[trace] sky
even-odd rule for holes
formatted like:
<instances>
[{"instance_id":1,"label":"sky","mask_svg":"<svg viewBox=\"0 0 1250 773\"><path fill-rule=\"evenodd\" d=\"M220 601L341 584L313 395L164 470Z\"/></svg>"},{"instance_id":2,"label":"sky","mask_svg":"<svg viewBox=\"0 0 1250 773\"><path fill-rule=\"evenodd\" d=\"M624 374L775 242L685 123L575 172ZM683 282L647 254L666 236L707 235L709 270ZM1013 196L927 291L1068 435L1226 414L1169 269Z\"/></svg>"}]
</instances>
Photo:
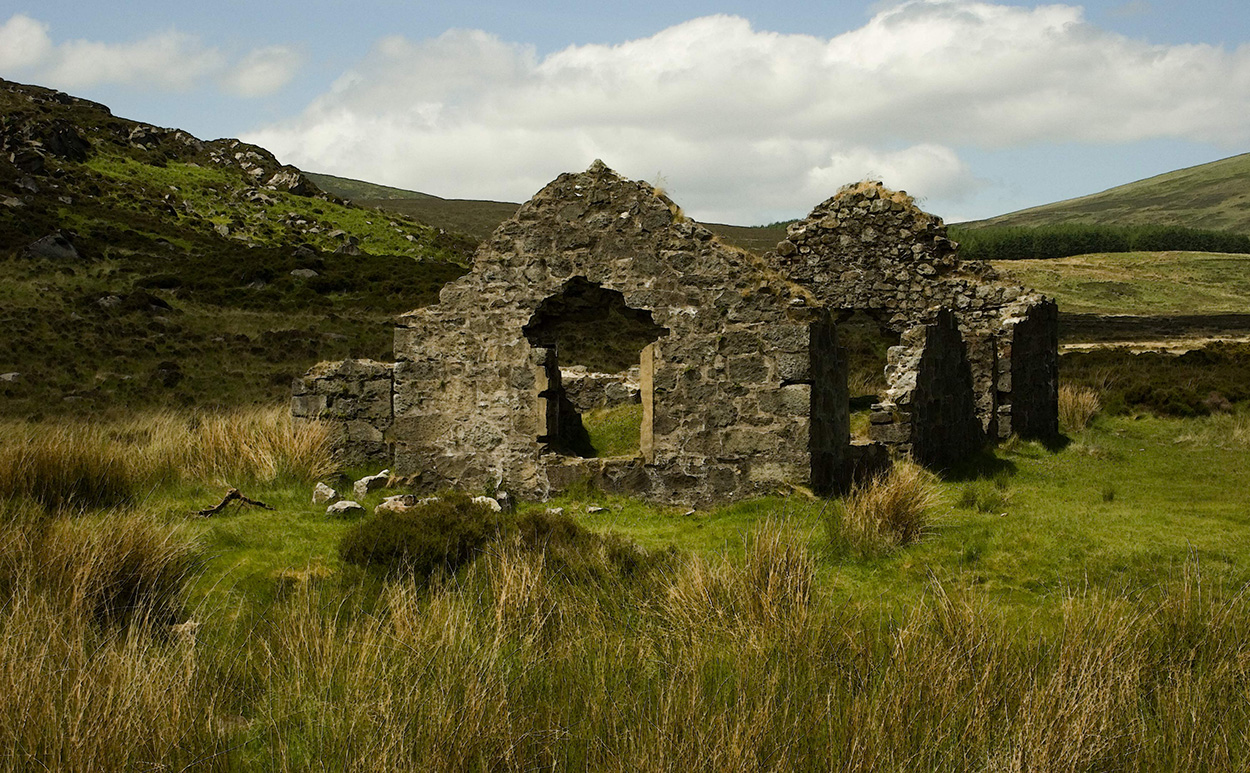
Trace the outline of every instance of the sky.
<instances>
[{"instance_id":1,"label":"sky","mask_svg":"<svg viewBox=\"0 0 1250 773\"><path fill-rule=\"evenodd\" d=\"M753 225L800 217L846 183L873 178L917 196L925 209L956 223L1091 193L1153 175L1250 151L1250 4L1242 0L1107 0L1078 4L958 0L696 2L401 2L397 0L230 2L0 0L0 77L55 88L109 105L116 115L191 132L200 138L241 137L299 167L448 197L523 201L562 172L584 170L596 157L626 176L659 184L696 220Z\"/></svg>"}]
</instances>

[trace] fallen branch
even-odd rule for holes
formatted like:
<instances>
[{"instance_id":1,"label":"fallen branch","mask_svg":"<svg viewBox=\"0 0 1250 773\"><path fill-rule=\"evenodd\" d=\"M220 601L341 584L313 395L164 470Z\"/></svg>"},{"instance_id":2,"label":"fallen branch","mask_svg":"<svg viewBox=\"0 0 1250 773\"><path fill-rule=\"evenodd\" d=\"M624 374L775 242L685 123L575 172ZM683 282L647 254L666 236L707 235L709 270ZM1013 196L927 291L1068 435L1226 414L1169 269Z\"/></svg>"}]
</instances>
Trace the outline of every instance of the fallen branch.
<instances>
[{"instance_id":1,"label":"fallen branch","mask_svg":"<svg viewBox=\"0 0 1250 773\"><path fill-rule=\"evenodd\" d=\"M224 509L232 502L237 502L239 506L246 505L256 506L268 510L275 510L272 506L256 500L251 499L243 495L235 488L231 488L226 493L222 501L215 506L202 510L196 511L196 515L207 517L220 513Z\"/></svg>"}]
</instances>

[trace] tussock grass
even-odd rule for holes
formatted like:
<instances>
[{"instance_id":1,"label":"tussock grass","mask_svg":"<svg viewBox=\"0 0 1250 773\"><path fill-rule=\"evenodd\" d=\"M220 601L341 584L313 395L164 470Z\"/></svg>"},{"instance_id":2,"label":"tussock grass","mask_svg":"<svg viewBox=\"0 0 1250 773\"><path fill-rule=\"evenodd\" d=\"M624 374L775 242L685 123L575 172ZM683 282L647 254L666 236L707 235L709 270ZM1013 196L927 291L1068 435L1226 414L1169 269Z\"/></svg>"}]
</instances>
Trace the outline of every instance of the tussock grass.
<instances>
[{"instance_id":1,"label":"tussock grass","mask_svg":"<svg viewBox=\"0 0 1250 773\"><path fill-rule=\"evenodd\" d=\"M866 556L918 541L931 522L933 509L939 504L939 489L931 473L911 462L900 462L889 470L854 485L845 497L825 517L826 533L831 546L837 551L849 548Z\"/></svg>"},{"instance_id":2,"label":"tussock grass","mask_svg":"<svg viewBox=\"0 0 1250 773\"><path fill-rule=\"evenodd\" d=\"M133 496L137 482L136 472L124 449L111 442L99 426L87 424L62 424L53 426L20 425L4 427L4 440L0 448L0 498L27 497L48 508L110 507L121 503Z\"/></svg>"},{"instance_id":3,"label":"tussock grass","mask_svg":"<svg viewBox=\"0 0 1250 773\"><path fill-rule=\"evenodd\" d=\"M49 510L107 508L127 503L154 486L182 481L243 485L251 483L307 483L331 475L339 468L332 455L330 430L315 422L294 422L285 408L244 408L229 412L188 416L169 412L143 415L124 421L97 423L52 421L39 423L7 422L0 425L0 499L30 498Z\"/></svg>"},{"instance_id":4,"label":"tussock grass","mask_svg":"<svg viewBox=\"0 0 1250 773\"><path fill-rule=\"evenodd\" d=\"M1178 437L1176 442L1216 448L1250 449L1250 414L1244 413L1234 414L1216 414L1195 420L1188 431Z\"/></svg>"},{"instance_id":5,"label":"tussock grass","mask_svg":"<svg viewBox=\"0 0 1250 773\"><path fill-rule=\"evenodd\" d=\"M1208 588L1195 564L1156 601L1092 592L1069 594L1050 619L1008 624L984 597L935 582L918 602L895 618L877 618L865 607L825 599L815 591L814 561L802 539L773 519L750 534L743 557L691 557L638 585L602 557L602 570L574 583L552 565L545 550L518 540L490 550L461 577L425 590L412 581L391 581L369 615L327 599L307 585L258 613L206 615L195 637L175 636L137 620L124 630L98 627L27 586L0 608L0 767L75 769L170 767L387 770L410 769L415 759L428 770L982 770L1241 770L1250 759L1250 705L1243 699L1250 680L1250 613L1246 596Z\"/></svg>"},{"instance_id":6,"label":"tussock grass","mask_svg":"<svg viewBox=\"0 0 1250 773\"><path fill-rule=\"evenodd\" d=\"M1101 409L1101 400L1099 395L1094 389L1064 384L1059 387L1058 398L1058 408L1060 425L1070 431L1079 431L1087 428Z\"/></svg>"}]
</instances>

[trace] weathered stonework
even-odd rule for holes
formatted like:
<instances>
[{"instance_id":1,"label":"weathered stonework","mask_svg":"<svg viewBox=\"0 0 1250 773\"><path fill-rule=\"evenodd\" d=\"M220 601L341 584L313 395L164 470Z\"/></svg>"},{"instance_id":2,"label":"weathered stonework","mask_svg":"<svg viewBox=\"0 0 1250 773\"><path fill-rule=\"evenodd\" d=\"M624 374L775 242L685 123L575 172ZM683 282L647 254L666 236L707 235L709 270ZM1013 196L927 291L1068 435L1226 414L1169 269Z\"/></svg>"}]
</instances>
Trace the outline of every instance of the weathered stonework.
<instances>
[{"instance_id":1,"label":"weathered stonework","mask_svg":"<svg viewBox=\"0 0 1250 773\"><path fill-rule=\"evenodd\" d=\"M325 420L335 429L335 447L346 463L354 465L370 462L389 462L392 450L388 437L392 423L391 399L393 384L393 365L369 360L348 360L340 362L319 364L293 383L292 414L296 420Z\"/></svg>"},{"instance_id":2,"label":"weathered stonework","mask_svg":"<svg viewBox=\"0 0 1250 773\"><path fill-rule=\"evenodd\" d=\"M343 447L357 458L382 459L420 486L500 487L538 498L581 481L662 501L699 504L802 487L828 494L847 483L856 465L878 467L890 449L937 467L949 466L1005 431L1043 435L1054 430L1056 352L1054 303L1001 283L987 265L959 262L940 220L919 211L910 198L870 182L848 187L789 230L789 238L762 259L721 243L649 185L624 179L598 162L582 174L564 174L541 191L480 246L470 272L443 288L439 303L401 316L395 335L396 363L324 363L295 385L295 416L328 418L340 425ZM874 409L870 435L878 444L851 446L846 356L838 344L838 321L863 311L903 338L890 353L889 390ZM584 458L577 454L582 412L634 399L642 404L639 453L631 458Z\"/></svg>"},{"instance_id":3,"label":"weathered stonework","mask_svg":"<svg viewBox=\"0 0 1250 773\"><path fill-rule=\"evenodd\" d=\"M918 325L933 324L942 309L953 312L972 375L973 402L985 436L994 438L1017 434L1027 437L1052 437L1057 431L1057 313L1053 302L1025 288L1004 284L990 265L977 261L961 261L941 219L921 211L907 193L891 191L876 181L847 186L788 229L788 237L764 258L787 277L809 288L838 318L862 311L876 319L883 329L902 334Z\"/></svg>"},{"instance_id":4,"label":"weathered stonework","mask_svg":"<svg viewBox=\"0 0 1250 773\"><path fill-rule=\"evenodd\" d=\"M920 464L939 469L947 468L979 450L985 444L985 436L976 412L971 371L962 339L952 313L944 309L939 311L933 323L916 326L903 335L900 345L890 350L887 371L888 389L883 402L873 406L870 433L873 440L894 447L898 452L910 454Z\"/></svg>"}]
</instances>

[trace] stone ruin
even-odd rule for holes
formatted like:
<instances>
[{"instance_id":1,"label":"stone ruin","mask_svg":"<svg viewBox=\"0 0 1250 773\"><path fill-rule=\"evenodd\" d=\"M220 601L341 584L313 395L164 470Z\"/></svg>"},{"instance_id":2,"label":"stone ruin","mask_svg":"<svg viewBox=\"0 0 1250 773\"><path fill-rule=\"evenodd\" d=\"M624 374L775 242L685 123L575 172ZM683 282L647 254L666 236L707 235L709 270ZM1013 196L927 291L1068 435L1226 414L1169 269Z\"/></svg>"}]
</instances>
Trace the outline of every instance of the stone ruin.
<instances>
[{"instance_id":1,"label":"stone ruin","mask_svg":"<svg viewBox=\"0 0 1250 773\"><path fill-rule=\"evenodd\" d=\"M396 363L353 361L320 364L294 384L293 411L296 418L330 420L349 462L381 461L422 489L498 487L540 499L580 481L658 501L697 504L803 489L832 494L875 459L906 454L931 467L947 468L1008 434L1044 438L1057 435L1057 310L1052 300L1000 281L986 264L960 261L940 219L919 211L911 197L871 181L848 186L793 225L776 249L761 258L723 243L650 185L625 179L597 161L586 173L561 175L525 204L478 249L471 271L443 288L439 303L401 316L395 334ZM839 325L853 315L864 315L900 341L888 354L887 390L871 408L868 442L851 442L847 352L838 342ZM583 412L620 402L640 402L639 451L628 457L602 458L582 456Z\"/></svg>"}]
</instances>

